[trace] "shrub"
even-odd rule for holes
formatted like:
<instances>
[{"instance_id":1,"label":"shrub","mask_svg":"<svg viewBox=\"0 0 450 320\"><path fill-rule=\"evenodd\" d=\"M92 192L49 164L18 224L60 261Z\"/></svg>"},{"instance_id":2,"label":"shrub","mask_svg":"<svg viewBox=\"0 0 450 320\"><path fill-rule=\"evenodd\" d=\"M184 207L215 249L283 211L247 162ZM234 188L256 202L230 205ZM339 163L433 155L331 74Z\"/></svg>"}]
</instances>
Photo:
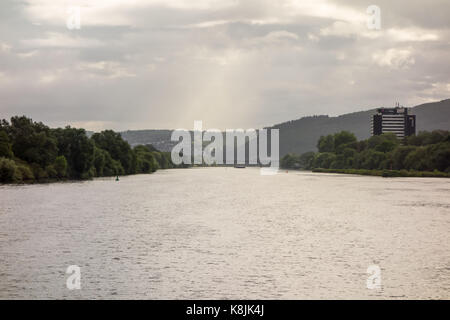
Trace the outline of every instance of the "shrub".
<instances>
[{"instance_id":1,"label":"shrub","mask_svg":"<svg viewBox=\"0 0 450 320\"><path fill-rule=\"evenodd\" d=\"M48 165L45 170L46 173L49 178L53 178L52 179L57 177L58 175L58 174L54 166L55 165Z\"/></svg>"},{"instance_id":2,"label":"shrub","mask_svg":"<svg viewBox=\"0 0 450 320\"><path fill-rule=\"evenodd\" d=\"M21 174L15 162L12 160L3 157L1 158L0 159L0 182L7 183L15 182L19 182L23 179L22 178Z\"/></svg>"},{"instance_id":3,"label":"shrub","mask_svg":"<svg viewBox=\"0 0 450 320\"><path fill-rule=\"evenodd\" d=\"M48 178L48 175L46 171L37 164L36 163L32 163L34 164L31 164L31 169L36 180L44 180Z\"/></svg>"},{"instance_id":4,"label":"shrub","mask_svg":"<svg viewBox=\"0 0 450 320\"><path fill-rule=\"evenodd\" d=\"M24 165L18 165L18 170L20 171L22 178L23 181L32 181L35 179L33 174L31 170L28 166Z\"/></svg>"}]
</instances>

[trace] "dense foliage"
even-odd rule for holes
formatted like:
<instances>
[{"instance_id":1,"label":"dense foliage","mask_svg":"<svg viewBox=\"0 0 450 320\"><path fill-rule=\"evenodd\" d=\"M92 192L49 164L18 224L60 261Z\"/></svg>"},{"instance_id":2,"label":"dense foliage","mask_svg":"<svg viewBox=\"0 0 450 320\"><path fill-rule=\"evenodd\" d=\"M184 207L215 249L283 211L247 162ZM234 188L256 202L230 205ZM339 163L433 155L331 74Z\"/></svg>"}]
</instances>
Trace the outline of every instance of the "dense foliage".
<instances>
[{"instance_id":1,"label":"dense foliage","mask_svg":"<svg viewBox=\"0 0 450 320\"><path fill-rule=\"evenodd\" d=\"M392 170L391 174L398 174L393 171L403 171L400 175L407 176L414 172L429 172L433 171L450 173L450 131L437 130L432 132L421 132L417 135L408 137L403 141L399 141L394 134L385 134L378 136L374 136L366 140L358 141L352 133L346 131L342 131L333 135L321 136L317 144L318 152L309 152L301 155L289 154L283 157L280 165L285 168L314 170L322 169L327 169L336 172L350 172L349 170L384 170L387 176L386 170ZM353 172L358 173L367 171Z\"/></svg>"},{"instance_id":2,"label":"dense foliage","mask_svg":"<svg viewBox=\"0 0 450 320\"><path fill-rule=\"evenodd\" d=\"M160 152L150 145L131 147L118 133L108 130L94 134L90 139L86 134L85 130L68 127L53 129L39 122L33 122L29 117L12 117L10 122L2 120L0 124L0 182L7 183L42 181L61 179L87 179L95 177L142 173L151 173L160 168L166 169L174 167L171 161L170 153Z\"/></svg>"}]
</instances>

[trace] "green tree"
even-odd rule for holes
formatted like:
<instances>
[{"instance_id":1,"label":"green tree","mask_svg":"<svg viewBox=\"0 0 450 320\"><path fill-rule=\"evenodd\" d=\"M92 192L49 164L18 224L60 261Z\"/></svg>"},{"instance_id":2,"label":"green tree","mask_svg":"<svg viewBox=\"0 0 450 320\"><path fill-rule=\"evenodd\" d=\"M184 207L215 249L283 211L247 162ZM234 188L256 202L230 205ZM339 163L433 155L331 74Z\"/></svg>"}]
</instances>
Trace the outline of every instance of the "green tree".
<instances>
[{"instance_id":1,"label":"green tree","mask_svg":"<svg viewBox=\"0 0 450 320\"><path fill-rule=\"evenodd\" d=\"M372 137L368 139L368 147L369 149L373 149L380 152L389 152L395 149L399 144L399 142L395 134L391 133L384 133L386 134L372 136Z\"/></svg>"},{"instance_id":2,"label":"green tree","mask_svg":"<svg viewBox=\"0 0 450 320\"><path fill-rule=\"evenodd\" d=\"M383 163L387 158L386 154L382 152L377 151L370 149L369 149L362 152L358 155L358 166L359 168L372 170L377 169L381 169Z\"/></svg>"},{"instance_id":3,"label":"green tree","mask_svg":"<svg viewBox=\"0 0 450 320\"><path fill-rule=\"evenodd\" d=\"M410 170L424 171L428 169L429 169L429 167L427 163L428 161L428 155L427 151L425 147L418 147L407 155L404 161L405 169Z\"/></svg>"},{"instance_id":4,"label":"green tree","mask_svg":"<svg viewBox=\"0 0 450 320\"><path fill-rule=\"evenodd\" d=\"M434 144L427 147L427 153L429 158L428 169L430 170L447 171L450 167L450 142L443 142Z\"/></svg>"},{"instance_id":5,"label":"green tree","mask_svg":"<svg viewBox=\"0 0 450 320\"><path fill-rule=\"evenodd\" d=\"M104 171L106 162L106 153L108 152L95 146L94 149L94 166L96 170L96 176L100 177L105 175Z\"/></svg>"},{"instance_id":6,"label":"green tree","mask_svg":"<svg viewBox=\"0 0 450 320\"><path fill-rule=\"evenodd\" d=\"M398 172L388 171L393 170L434 171L450 172L450 131L436 130L432 132L422 132L417 136L412 136L400 142L394 133L390 133L374 136L366 140L357 141L353 134L345 131L330 135L320 137L317 145L320 151L327 150L334 150L330 152L320 152L308 155L307 161L294 154L287 154L281 161L282 167L308 167L307 162L312 163L308 168L327 169L351 169L384 170L383 175L388 176L399 176ZM436 176L446 176L438 172Z\"/></svg>"},{"instance_id":7,"label":"green tree","mask_svg":"<svg viewBox=\"0 0 450 320\"><path fill-rule=\"evenodd\" d=\"M124 175L125 171L120 162L116 160L112 159L111 155L106 151L97 147L96 146L95 153L95 157L94 164L96 171L96 176L109 176Z\"/></svg>"},{"instance_id":8,"label":"green tree","mask_svg":"<svg viewBox=\"0 0 450 320\"><path fill-rule=\"evenodd\" d=\"M314 167L317 168L322 168L326 169L330 168L331 164L336 160L336 156L334 153L326 152L324 153L320 153L316 154L316 156L313 162L314 162Z\"/></svg>"},{"instance_id":9,"label":"green tree","mask_svg":"<svg viewBox=\"0 0 450 320\"><path fill-rule=\"evenodd\" d=\"M399 146L394 150L392 154L393 168L395 170L401 170L405 168L405 160L409 153L413 152L417 148L413 146Z\"/></svg>"},{"instance_id":10,"label":"green tree","mask_svg":"<svg viewBox=\"0 0 450 320\"><path fill-rule=\"evenodd\" d=\"M305 169L311 169L313 165L314 157L314 152L307 152L300 155L299 159L300 167L300 168Z\"/></svg>"},{"instance_id":11,"label":"green tree","mask_svg":"<svg viewBox=\"0 0 450 320\"><path fill-rule=\"evenodd\" d=\"M435 130L431 132L423 131L419 132L419 133L420 134L411 136L406 139L406 143L409 145L418 146L424 146L432 144L436 144L441 142L450 141L450 135L449 131L439 130Z\"/></svg>"},{"instance_id":12,"label":"green tree","mask_svg":"<svg viewBox=\"0 0 450 320\"><path fill-rule=\"evenodd\" d=\"M122 139L121 135L111 130L107 130L100 133L95 133L92 138L96 145L100 148L107 151L113 159L119 161L124 169L126 174L131 174L135 173L135 162L134 155L130 146L126 141Z\"/></svg>"},{"instance_id":13,"label":"green tree","mask_svg":"<svg viewBox=\"0 0 450 320\"><path fill-rule=\"evenodd\" d=\"M72 178L81 179L89 178L91 177L94 158L94 143L88 138L84 129L79 129L68 127L63 129L59 128L54 130L55 137L56 135L59 154L66 158L68 165L68 176Z\"/></svg>"},{"instance_id":14,"label":"green tree","mask_svg":"<svg viewBox=\"0 0 450 320\"><path fill-rule=\"evenodd\" d=\"M141 146L136 146L133 150L136 155L137 162L136 167L136 172L139 173L151 173L157 170L159 166L157 161L154 156L155 152L158 154L160 153L156 152L157 151L150 151L148 147L140 145Z\"/></svg>"},{"instance_id":15,"label":"green tree","mask_svg":"<svg viewBox=\"0 0 450 320\"><path fill-rule=\"evenodd\" d=\"M56 158L53 166L56 172L57 177L61 178L66 177L67 171L67 162L66 158L62 155Z\"/></svg>"},{"instance_id":16,"label":"green tree","mask_svg":"<svg viewBox=\"0 0 450 320\"><path fill-rule=\"evenodd\" d=\"M0 130L0 157L4 157L9 158L13 157L12 146L12 145L6 132L2 130Z\"/></svg>"},{"instance_id":17,"label":"green tree","mask_svg":"<svg viewBox=\"0 0 450 320\"><path fill-rule=\"evenodd\" d=\"M358 142L357 141L356 137L353 133L346 131L342 131L337 133L334 135L334 150L337 150L341 145L345 145Z\"/></svg>"},{"instance_id":18,"label":"green tree","mask_svg":"<svg viewBox=\"0 0 450 320\"><path fill-rule=\"evenodd\" d=\"M290 169L297 169L301 167L300 160L298 156L293 154L287 154L282 158L280 162L280 166L283 168Z\"/></svg>"},{"instance_id":19,"label":"green tree","mask_svg":"<svg viewBox=\"0 0 450 320\"><path fill-rule=\"evenodd\" d=\"M322 153L330 152L334 152L335 148L335 144L334 137L333 135L329 135L325 136L321 136L319 139L317 146L319 152Z\"/></svg>"},{"instance_id":20,"label":"green tree","mask_svg":"<svg viewBox=\"0 0 450 320\"><path fill-rule=\"evenodd\" d=\"M56 141L52 134L50 128L41 123L34 122L30 119L23 116L21 117L13 117L12 116L8 134L12 142L12 150L15 156L29 163L35 163L43 168L53 163L57 155L57 150Z\"/></svg>"},{"instance_id":21,"label":"green tree","mask_svg":"<svg viewBox=\"0 0 450 320\"><path fill-rule=\"evenodd\" d=\"M344 169L346 166L346 162L344 157L343 154L337 154L335 158L330 165L330 168L333 169Z\"/></svg>"}]
</instances>

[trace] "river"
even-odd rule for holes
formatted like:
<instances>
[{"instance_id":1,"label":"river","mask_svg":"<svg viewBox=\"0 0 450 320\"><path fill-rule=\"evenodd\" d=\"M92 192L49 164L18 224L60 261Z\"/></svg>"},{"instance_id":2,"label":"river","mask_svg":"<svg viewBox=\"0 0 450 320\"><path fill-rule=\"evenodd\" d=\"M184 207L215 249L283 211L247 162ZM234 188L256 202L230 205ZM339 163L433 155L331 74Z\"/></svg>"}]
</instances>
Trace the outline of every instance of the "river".
<instances>
[{"instance_id":1,"label":"river","mask_svg":"<svg viewBox=\"0 0 450 320\"><path fill-rule=\"evenodd\" d=\"M212 168L161 170L153 174L122 177L117 183L113 178L101 178L90 181L16 186L0 185L0 299L6 299L233 299L393 299L450 299L450 180L426 178L386 178L291 171L269 176L260 174L258 169ZM74 264L81 268L81 290L68 290L66 268ZM378 268L376 287L368 286L369 271Z\"/></svg>"}]
</instances>

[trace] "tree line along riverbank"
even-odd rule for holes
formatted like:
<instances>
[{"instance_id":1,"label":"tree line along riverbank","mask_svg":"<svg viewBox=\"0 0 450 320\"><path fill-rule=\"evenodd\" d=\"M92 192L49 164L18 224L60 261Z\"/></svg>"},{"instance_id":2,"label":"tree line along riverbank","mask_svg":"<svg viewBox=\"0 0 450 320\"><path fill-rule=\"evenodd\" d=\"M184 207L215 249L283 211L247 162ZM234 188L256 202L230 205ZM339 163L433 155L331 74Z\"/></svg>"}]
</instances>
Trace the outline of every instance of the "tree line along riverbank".
<instances>
[{"instance_id":1,"label":"tree line along riverbank","mask_svg":"<svg viewBox=\"0 0 450 320\"><path fill-rule=\"evenodd\" d=\"M43 182L63 180L82 180L91 178L146 173L152 173L159 169L164 169L177 167L172 163L170 153L159 151L150 145L141 145L133 148L117 133L111 130L106 130L88 137L85 130L69 127L53 129L40 122L35 122L31 119L24 116L16 116L11 118L10 122L4 119L0 123L0 183L24 183Z\"/></svg>"},{"instance_id":2,"label":"tree line along riverbank","mask_svg":"<svg viewBox=\"0 0 450 320\"><path fill-rule=\"evenodd\" d=\"M430 132L423 131L416 135L408 137L401 141L392 133L374 136L369 139L358 141L353 133L345 131L325 136L321 136L317 143L318 152L308 152L300 155L288 154L281 159L280 166L286 169L302 169L320 172L354 174L390 177L450 177L450 131L438 130Z\"/></svg>"}]
</instances>

